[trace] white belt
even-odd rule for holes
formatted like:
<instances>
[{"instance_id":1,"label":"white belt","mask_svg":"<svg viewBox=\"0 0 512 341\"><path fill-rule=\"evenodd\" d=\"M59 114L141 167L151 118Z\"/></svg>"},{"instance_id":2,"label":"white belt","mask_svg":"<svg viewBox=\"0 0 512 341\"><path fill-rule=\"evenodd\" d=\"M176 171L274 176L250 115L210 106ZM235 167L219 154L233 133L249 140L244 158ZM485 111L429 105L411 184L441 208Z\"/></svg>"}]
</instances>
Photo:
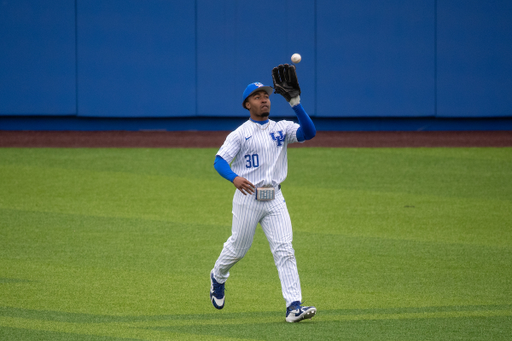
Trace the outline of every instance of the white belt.
<instances>
[{"instance_id":1,"label":"white belt","mask_svg":"<svg viewBox=\"0 0 512 341\"><path fill-rule=\"evenodd\" d=\"M273 187L261 187L256 189L256 200L261 201L270 201L275 199L275 193L276 189ZM277 189L281 189L281 185L278 185Z\"/></svg>"}]
</instances>

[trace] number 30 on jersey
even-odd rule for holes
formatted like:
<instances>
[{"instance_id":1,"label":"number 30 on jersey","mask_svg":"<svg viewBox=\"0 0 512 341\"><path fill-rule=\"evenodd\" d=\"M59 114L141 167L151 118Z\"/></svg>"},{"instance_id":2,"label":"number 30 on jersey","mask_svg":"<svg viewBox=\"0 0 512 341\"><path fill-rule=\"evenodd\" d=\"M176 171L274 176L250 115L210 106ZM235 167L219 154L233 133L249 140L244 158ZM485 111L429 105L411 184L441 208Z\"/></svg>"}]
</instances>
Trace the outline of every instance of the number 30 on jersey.
<instances>
[{"instance_id":1,"label":"number 30 on jersey","mask_svg":"<svg viewBox=\"0 0 512 341\"><path fill-rule=\"evenodd\" d=\"M255 168L259 167L259 155L257 154L251 154L253 155L247 154L249 155L245 155L244 157L246 161L246 168Z\"/></svg>"}]
</instances>

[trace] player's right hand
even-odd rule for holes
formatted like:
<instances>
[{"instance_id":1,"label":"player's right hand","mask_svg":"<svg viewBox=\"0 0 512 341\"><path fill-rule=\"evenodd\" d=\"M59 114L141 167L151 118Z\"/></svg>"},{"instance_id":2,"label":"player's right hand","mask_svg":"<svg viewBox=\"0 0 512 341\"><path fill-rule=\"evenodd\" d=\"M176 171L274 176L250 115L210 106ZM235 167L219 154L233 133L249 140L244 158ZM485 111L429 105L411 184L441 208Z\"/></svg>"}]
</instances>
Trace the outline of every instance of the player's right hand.
<instances>
[{"instance_id":1,"label":"player's right hand","mask_svg":"<svg viewBox=\"0 0 512 341\"><path fill-rule=\"evenodd\" d=\"M239 176L237 176L233 181L234 186L244 194L244 195L251 194L251 195L255 193L255 187L251 182L244 178Z\"/></svg>"}]
</instances>

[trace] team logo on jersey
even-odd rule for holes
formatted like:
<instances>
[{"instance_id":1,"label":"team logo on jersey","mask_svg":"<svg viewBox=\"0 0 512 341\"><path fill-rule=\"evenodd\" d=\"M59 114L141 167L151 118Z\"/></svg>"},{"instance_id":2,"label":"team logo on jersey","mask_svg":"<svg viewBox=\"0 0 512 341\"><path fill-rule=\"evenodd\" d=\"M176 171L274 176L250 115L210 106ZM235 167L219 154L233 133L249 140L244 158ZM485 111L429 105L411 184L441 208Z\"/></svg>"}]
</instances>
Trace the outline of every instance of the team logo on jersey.
<instances>
[{"instance_id":1,"label":"team logo on jersey","mask_svg":"<svg viewBox=\"0 0 512 341\"><path fill-rule=\"evenodd\" d=\"M278 131L277 134L273 132L269 134L275 142L276 140L278 148L279 147L282 146L283 143L285 139L286 135L282 133L284 132L282 131Z\"/></svg>"}]
</instances>

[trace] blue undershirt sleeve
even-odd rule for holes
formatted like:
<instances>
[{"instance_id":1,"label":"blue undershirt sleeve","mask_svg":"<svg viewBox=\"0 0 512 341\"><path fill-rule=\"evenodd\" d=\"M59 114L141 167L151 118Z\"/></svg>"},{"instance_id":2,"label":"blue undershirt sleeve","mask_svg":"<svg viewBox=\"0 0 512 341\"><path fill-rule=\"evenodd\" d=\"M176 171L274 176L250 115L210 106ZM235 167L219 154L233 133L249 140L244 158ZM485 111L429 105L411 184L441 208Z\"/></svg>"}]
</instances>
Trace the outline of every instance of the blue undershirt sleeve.
<instances>
[{"instance_id":1,"label":"blue undershirt sleeve","mask_svg":"<svg viewBox=\"0 0 512 341\"><path fill-rule=\"evenodd\" d=\"M292 107L292 108L296 114L300 126L297 131L296 135L299 142L306 141L304 140L309 140L316 136L316 130L315 126L313 122L300 103Z\"/></svg>"},{"instance_id":2,"label":"blue undershirt sleeve","mask_svg":"<svg viewBox=\"0 0 512 341\"><path fill-rule=\"evenodd\" d=\"M238 175L232 171L227 161L222 158L221 156L217 155L214 162L214 167L219 174L226 179L231 182L235 179Z\"/></svg>"}]
</instances>

